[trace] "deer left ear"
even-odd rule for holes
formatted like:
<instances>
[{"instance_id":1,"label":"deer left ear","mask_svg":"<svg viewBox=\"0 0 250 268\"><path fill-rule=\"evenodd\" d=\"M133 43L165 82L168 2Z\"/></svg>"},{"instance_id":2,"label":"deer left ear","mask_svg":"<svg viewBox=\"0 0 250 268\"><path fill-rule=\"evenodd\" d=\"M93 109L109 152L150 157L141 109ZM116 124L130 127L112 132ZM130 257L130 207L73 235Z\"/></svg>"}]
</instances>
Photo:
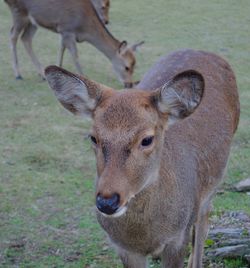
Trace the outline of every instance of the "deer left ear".
<instances>
[{"instance_id":1,"label":"deer left ear","mask_svg":"<svg viewBox=\"0 0 250 268\"><path fill-rule=\"evenodd\" d=\"M192 70L188 70L177 75L157 90L157 106L158 110L162 113L167 113L171 119L170 122L173 122L179 119L183 119L193 113L200 103L201 101L204 89L204 80L203 76L199 73Z\"/></svg>"}]
</instances>

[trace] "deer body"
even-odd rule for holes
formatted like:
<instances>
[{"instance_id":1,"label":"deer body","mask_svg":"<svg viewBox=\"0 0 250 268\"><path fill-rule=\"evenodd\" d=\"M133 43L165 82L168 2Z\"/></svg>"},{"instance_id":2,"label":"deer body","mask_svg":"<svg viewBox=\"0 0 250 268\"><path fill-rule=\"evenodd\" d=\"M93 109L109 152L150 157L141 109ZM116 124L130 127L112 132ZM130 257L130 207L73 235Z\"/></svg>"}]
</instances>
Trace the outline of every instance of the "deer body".
<instances>
[{"instance_id":1,"label":"deer body","mask_svg":"<svg viewBox=\"0 0 250 268\"><path fill-rule=\"evenodd\" d=\"M10 35L12 56L13 58L13 68L17 78L21 78L18 63L16 47L18 36L22 33L21 37L26 49L39 73L44 77L44 71L39 61L35 55L32 48L32 39L37 29L38 25L61 35L61 47L59 53L58 66L62 65L64 51L67 47L72 57L78 73L82 73L82 69L78 60L78 56L76 42L81 42L86 41L92 44L99 50L105 54L112 63L114 70L119 78L123 83L128 85L132 83L132 76L135 64L135 59L134 52L138 44L128 47L126 41L121 42L113 37L101 21L94 8L90 0L74 0L70 1L64 0L48 0L42 1L20 0L5 0L11 10L13 18L13 26Z\"/></svg>"},{"instance_id":2,"label":"deer body","mask_svg":"<svg viewBox=\"0 0 250 268\"><path fill-rule=\"evenodd\" d=\"M192 230L193 234L192 250L189 260L189 268L202 267L203 244L208 230L208 214L210 210L211 200L223 176L229 154L231 141L239 121L239 102L235 77L229 65L220 57L211 53L189 50L182 50L161 58L146 74L135 90L115 92L111 89L94 84L85 78L78 78L53 66L47 69L47 78L50 85L55 91L58 98L64 106L74 113L86 114L86 110L91 111L94 121L91 138L94 145L97 161L96 199L98 220L114 245L125 267L134 268L146 267L148 255L161 257L163 267L183 267L185 250ZM80 81L84 81L88 98L99 100L87 108L82 102L87 100L81 95L82 101L72 100L79 90L73 90ZM66 80L68 86L63 86Z\"/></svg>"}]
</instances>

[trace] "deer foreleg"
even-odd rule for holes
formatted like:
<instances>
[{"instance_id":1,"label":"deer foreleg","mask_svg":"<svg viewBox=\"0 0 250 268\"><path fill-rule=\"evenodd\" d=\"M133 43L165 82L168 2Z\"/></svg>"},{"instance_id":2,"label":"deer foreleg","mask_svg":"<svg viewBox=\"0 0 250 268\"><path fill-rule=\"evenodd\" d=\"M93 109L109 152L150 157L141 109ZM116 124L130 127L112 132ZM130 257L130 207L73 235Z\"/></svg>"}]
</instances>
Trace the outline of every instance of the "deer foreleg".
<instances>
[{"instance_id":1,"label":"deer foreleg","mask_svg":"<svg viewBox=\"0 0 250 268\"><path fill-rule=\"evenodd\" d=\"M32 61L36 68L39 74L44 78L44 69L35 55L33 51L32 44L32 39L37 29L38 28L34 25L30 23L26 26L26 27L21 37L22 40L25 48Z\"/></svg>"},{"instance_id":2,"label":"deer foreleg","mask_svg":"<svg viewBox=\"0 0 250 268\"><path fill-rule=\"evenodd\" d=\"M161 257L162 261L162 268L183 268L184 266L184 260L186 249L186 244L185 244L180 248L175 248L175 246L171 245L167 246L164 250Z\"/></svg>"},{"instance_id":3,"label":"deer foreleg","mask_svg":"<svg viewBox=\"0 0 250 268\"><path fill-rule=\"evenodd\" d=\"M124 268L146 268L147 266L147 260L146 256L143 256L139 254L129 252L123 249L119 248L117 250L121 260Z\"/></svg>"},{"instance_id":4,"label":"deer foreleg","mask_svg":"<svg viewBox=\"0 0 250 268\"><path fill-rule=\"evenodd\" d=\"M192 250L188 263L188 268L201 268L202 266L202 258L204 247L204 243L207 236L208 229L209 223L209 213L211 209L210 203L208 203L203 206L200 210L199 214L198 215L197 221L194 225L193 229L192 246Z\"/></svg>"},{"instance_id":5,"label":"deer foreleg","mask_svg":"<svg viewBox=\"0 0 250 268\"><path fill-rule=\"evenodd\" d=\"M12 58L12 63L13 69L16 79L22 79L22 77L20 73L18 61L17 52L17 42L19 35L23 29L25 25L24 23L17 21L16 21L10 31L10 46Z\"/></svg>"}]
</instances>

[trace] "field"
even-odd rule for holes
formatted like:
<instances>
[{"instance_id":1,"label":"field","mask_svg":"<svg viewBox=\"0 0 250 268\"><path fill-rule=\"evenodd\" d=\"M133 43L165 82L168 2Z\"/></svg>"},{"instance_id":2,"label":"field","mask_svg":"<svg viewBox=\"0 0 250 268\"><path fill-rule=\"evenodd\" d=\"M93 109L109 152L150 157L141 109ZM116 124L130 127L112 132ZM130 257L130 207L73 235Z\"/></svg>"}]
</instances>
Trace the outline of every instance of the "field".
<instances>
[{"instance_id":1,"label":"field","mask_svg":"<svg viewBox=\"0 0 250 268\"><path fill-rule=\"evenodd\" d=\"M24 80L16 80L12 72L8 36L12 21L8 7L1 0L0 5L0 177L0 267L69 267L100 268L121 267L120 262L105 237L95 218L94 205L94 196L95 158L87 138L90 122L70 114L61 107L46 84L36 73L21 43L17 43L21 70ZM155 1L143 0L130 1L111 0L110 21L109 29L118 40L127 40L130 44L143 40L145 44L137 53L137 67L135 73L135 80L139 79L160 56L180 48L190 48L206 50L220 54L229 61L236 74L241 104L241 117L239 127L234 140L223 192L215 198L213 215L219 216L226 211L243 211L250 214L250 196L230 191L233 184L250 176L250 28L250 0L212 0L208 1L188 0L159 0ZM78 44L80 59L86 75L92 79L120 90L121 85L116 79L109 61L98 50L86 43ZM34 50L44 66L56 63L60 36L40 28L34 39ZM75 72L70 55L66 53L63 67ZM223 267L245 267L240 261L234 262L228 261ZM159 267L157 263L151 263L149 267Z\"/></svg>"}]
</instances>

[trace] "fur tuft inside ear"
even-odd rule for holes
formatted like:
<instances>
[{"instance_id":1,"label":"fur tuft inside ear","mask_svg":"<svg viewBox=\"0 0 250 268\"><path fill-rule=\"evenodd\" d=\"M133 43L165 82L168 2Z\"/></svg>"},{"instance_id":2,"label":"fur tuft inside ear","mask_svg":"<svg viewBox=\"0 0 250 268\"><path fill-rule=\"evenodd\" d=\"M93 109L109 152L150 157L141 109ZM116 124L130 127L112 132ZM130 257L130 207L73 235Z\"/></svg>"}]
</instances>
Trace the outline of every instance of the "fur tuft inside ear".
<instances>
[{"instance_id":1,"label":"fur tuft inside ear","mask_svg":"<svg viewBox=\"0 0 250 268\"><path fill-rule=\"evenodd\" d=\"M101 95L101 91L97 84L85 78L76 75L56 66L50 66L45 69L45 75L49 85L54 92L57 98L65 108L75 114L86 115L91 115L96 106L98 99Z\"/></svg>"},{"instance_id":2,"label":"fur tuft inside ear","mask_svg":"<svg viewBox=\"0 0 250 268\"><path fill-rule=\"evenodd\" d=\"M173 121L184 118L188 116L193 113L198 106L201 101L204 89L204 80L201 74L197 72L192 70L188 70L179 74L165 84L159 89L158 108L162 113L168 113L170 118Z\"/></svg>"}]
</instances>

